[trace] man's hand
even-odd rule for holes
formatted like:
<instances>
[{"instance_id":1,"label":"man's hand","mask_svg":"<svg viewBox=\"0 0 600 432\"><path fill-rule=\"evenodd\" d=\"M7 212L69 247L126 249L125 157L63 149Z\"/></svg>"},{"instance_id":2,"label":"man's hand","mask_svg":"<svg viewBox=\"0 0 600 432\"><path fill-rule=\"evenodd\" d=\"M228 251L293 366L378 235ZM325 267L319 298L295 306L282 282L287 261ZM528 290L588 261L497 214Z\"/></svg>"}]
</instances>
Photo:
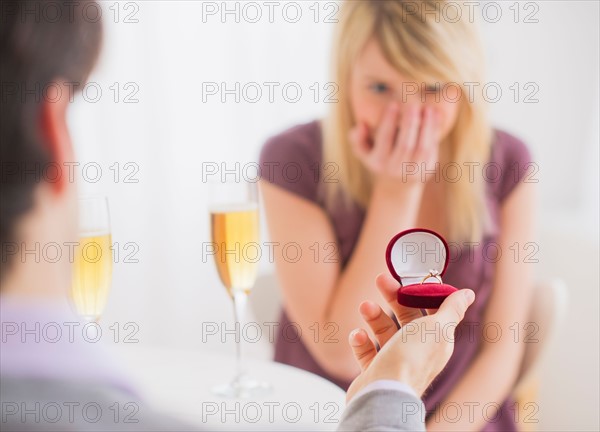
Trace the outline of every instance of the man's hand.
<instances>
[{"instance_id":1,"label":"man's hand","mask_svg":"<svg viewBox=\"0 0 600 432\"><path fill-rule=\"evenodd\" d=\"M371 329L380 348L378 353L374 343L363 328L359 328L350 333L349 341L362 372L352 383L347 392L347 403L361 389L370 383L379 380L396 380L411 386L420 396L441 371L451 357L454 346L454 329L463 318L466 310L473 303L475 295L472 290L464 289L449 295L437 311L428 310L428 315L423 317L419 309L405 307L397 303L397 291L400 285L390 276L381 273L376 280L376 286L394 313L402 328L398 329L394 321L377 304L366 301L360 304L359 311Z\"/></svg>"}]
</instances>

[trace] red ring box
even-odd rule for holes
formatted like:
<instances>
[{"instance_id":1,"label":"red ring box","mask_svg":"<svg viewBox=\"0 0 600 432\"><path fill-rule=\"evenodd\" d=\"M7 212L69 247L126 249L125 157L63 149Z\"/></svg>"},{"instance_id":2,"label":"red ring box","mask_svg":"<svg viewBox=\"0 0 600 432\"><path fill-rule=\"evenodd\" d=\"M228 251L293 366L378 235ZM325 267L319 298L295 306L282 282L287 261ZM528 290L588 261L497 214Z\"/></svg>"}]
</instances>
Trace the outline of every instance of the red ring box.
<instances>
[{"instance_id":1,"label":"red ring box","mask_svg":"<svg viewBox=\"0 0 600 432\"><path fill-rule=\"evenodd\" d=\"M441 279L447 267L449 258L449 251L447 243L444 238L435 232L427 229L416 228L400 232L391 239L386 250L386 261L388 268L393 276L400 284L397 294L398 303L404 306L425 309L435 309L439 307L447 296L456 291L456 287L443 283Z\"/></svg>"}]
</instances>

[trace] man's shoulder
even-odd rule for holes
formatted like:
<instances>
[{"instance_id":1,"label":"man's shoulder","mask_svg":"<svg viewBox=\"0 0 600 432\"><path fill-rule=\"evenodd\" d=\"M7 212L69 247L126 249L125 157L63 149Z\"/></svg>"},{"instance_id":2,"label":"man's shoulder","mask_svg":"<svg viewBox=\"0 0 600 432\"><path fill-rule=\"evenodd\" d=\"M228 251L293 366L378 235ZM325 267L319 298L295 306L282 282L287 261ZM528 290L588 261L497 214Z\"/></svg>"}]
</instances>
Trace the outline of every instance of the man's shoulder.
<instances>
[{"instance_id":1,"label":"man's shoulder","mask_svg":"<svg viewBox=\"0 0 600 432\"><path fill-rule=\"evenodd\" d=\"M39 431L62 430L95 431L188 431L196 429L162 414L125 390L93 382L72 381L33 377L0 376L0 397L2 408L1 431Z\"/></svg>"}]
</instances>

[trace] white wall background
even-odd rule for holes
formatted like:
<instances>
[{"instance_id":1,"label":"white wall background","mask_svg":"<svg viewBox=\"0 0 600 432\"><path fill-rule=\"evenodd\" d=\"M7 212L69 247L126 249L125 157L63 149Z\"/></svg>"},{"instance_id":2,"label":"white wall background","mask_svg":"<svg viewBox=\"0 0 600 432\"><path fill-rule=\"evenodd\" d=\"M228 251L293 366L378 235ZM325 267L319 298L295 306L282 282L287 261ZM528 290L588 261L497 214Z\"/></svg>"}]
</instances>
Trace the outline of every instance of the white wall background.
<instances>
[{"instance_id":1,"label":"white wall background","mask_svg":"<svg viewBox=\"0 0 600 432\"><path fill-rule=\"evenodd\" d=\"M326 13L335 10L326 2L319 3L320 22L314 23L315 2L300 2L303 17L295 24L285 20L294 17L293 8L282 13L286 2L280 2L270 24L267 6L257 1L263 15L258 23L235 22L235 15L203 15L203 8L223 8L222 2L156 1L122 3L104 2L105 46L99 65L91 79L103 90L96 104L79 97L71 110L70 123L80 162L95 162L103 169L99 182L88 181L96 175L91 167L80 186L84 191L109 195L113 226L113 240L120 243L120 261L115 268L113 290L105 321L138 322L140 343L217 350L233 354L233 344L201 343L201 322L232 322L231 306L210 259L202 263L202 243L210 241L206 199L207 189L201 178L201 162L255 162L264 139L288 126L323 115L326 104L314 102L310 86L316 82L322 87L328 80L329 47L333 24L324 22ZM492 108L496 124L524 138L540 167L540 195L539 208L540 261L535 270L540 277L562 276L570 286L569 319L544 368L539 426L540 430L598 430L599 378L598 339L599 132L598 117L599 7L596 1L542 1L529 6L519 2L520 18L515 24L513 1L501 4L503 16L496 24L481 18L486 1L475 8L488 50L489 80L499 82L505 94ZM235 102L232 95L223 104L217 95L203 102L202 82L226 82L228 87L248 83L279 82L274 101L269 103L266 92L258 103ZM304 94L298 103L285 102L280 91L284 83L298 82ZM524 104L526 82L535 82L539 86L538 103ZM128 82L136 83L138 104L122 102L134 87L124 87ZM520 103L515 103L509 87L517 81L521 85ZM269 357L264 346L250 348L251 355ZM524 23L526 15L533 12L538 23ZM137 263L121 262L132 251ZM112 87L117 81L120 89L116 104ZM262 262L262 272L270 271L271 264ZM125 183L127 173L138 183ZM235 8L236 2L226 2L229 9ZM114 179L117 161L120 178ZM249 19L256 10L246 9Z\"/></svg>"}]
</instances>

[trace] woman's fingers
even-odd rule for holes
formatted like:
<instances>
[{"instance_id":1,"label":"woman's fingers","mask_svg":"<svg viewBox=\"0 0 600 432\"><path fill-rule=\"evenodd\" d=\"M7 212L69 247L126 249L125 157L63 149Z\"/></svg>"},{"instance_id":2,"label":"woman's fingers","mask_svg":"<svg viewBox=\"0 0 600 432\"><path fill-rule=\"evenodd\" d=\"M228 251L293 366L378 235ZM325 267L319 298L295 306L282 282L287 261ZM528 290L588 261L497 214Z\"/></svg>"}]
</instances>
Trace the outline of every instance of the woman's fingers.
<instances>
[{"instance_id":1,"label":"woman's fingers","mask_svg":"<svg viewBox=\"0 0 600 432\"><path fill-rule=\"evenodd\" d=\"M363 301L359 307L359 310L363 318L369 326L375 337L380 347L383 347L386 342L398 331L398 327L391 317L384 312L379 305L369 301Z\"/></svg>"},{"instance_id":2,"label":"woman's fingers","mask_svg":"<svg viewBox=\"0 0 600 432\"><path fill-rule=\"evenodd\" d=\"M367 129L365 125L359 122L349 133L349 137L352 149L357 157L362 160L368 157L370 150L370 146Z\"/></svg>"},{"instance_id":3,"label":"woman's fingers","mask_svg":"<svg viewBox=\"0 0 600 432\"><path fill-rule=\"evenodd\" d=\"M376 285L379 291L394 312L399 323L402 326L422 316L420 309L410 308L400 305L397 301L397 291L400 286L399 283L390 276L383 273L377 276L376 281Z\"/></svg>"},{"instance_id":4,"label":"woman's fingers","mask_svg":"<svg viewBox=\"0 0 600 432\"><path fill-rule=\"evenodd\" d=\"M387 108L381 124L377 130L375 138L375 144L371 156L375 160L380 163L384 162L389 158L393 145L397 131L398 125L398 118L399 108L398 103L394 101Z\"/></svg>"},{"instance_id":5,"label":"woman's fingers","mask_svg":"<svg viewBox=\"0 0 600 432\"><path fill-rule=\"evenodd\" d=\"M361 328L357 328L350 333L349 338L349 344L351 345L355 359L359 364L363 372L368 366L377 353L377 350L372 340L368 336L365 330Z\"/></svg>"},{"instance_id":6,"label":"woman's fingers","mask_svg":"<svg viewBox=\"0 0 600 432\"><path fill-rule=\"evenodd\" d=\"M421 127L419 133L417 145L414 152L414 157L419 160L430 161L433 152L437 150L437 124L435 112L432 107L426 107L423 112L423 117ZM431 169L434 167L427 167L427 169Z\"/></svg>"},{"instance_id":7,"label":"woman's fingers","mask_svg":"<svg viewBox=\"0 0 600 432\"><path fill-rule=\"evenodd\" d=\"M430 106L412 103L404 105L401 113L399 101L392 101L387 107L373 136L367 125L359 123L350 133L351 146L355 154L371 172L377 175L387 176L405 181L408 168L405 164L409 163L414 166L411 171L413 175L423 169L434 169L429 167L438 160L439 122L435 110ZM417 175L412 181L419 180L422 175Z\"/></svg>"},{"instance_id":8,"label":"woman's fingers","mask_svg":"<svg viewBox=\"0 0 600 432\"><path fill-rule=\"evenodd\" d=\"M414 161L411 157L414 149L416 147L419 134L419 129L421 122L421 107L418 105L408 105L402 114L400 122L400 130L396 141L394 150L391 156L391 162L397 165L407 161Z\"/></svg>"}]
</instances>

